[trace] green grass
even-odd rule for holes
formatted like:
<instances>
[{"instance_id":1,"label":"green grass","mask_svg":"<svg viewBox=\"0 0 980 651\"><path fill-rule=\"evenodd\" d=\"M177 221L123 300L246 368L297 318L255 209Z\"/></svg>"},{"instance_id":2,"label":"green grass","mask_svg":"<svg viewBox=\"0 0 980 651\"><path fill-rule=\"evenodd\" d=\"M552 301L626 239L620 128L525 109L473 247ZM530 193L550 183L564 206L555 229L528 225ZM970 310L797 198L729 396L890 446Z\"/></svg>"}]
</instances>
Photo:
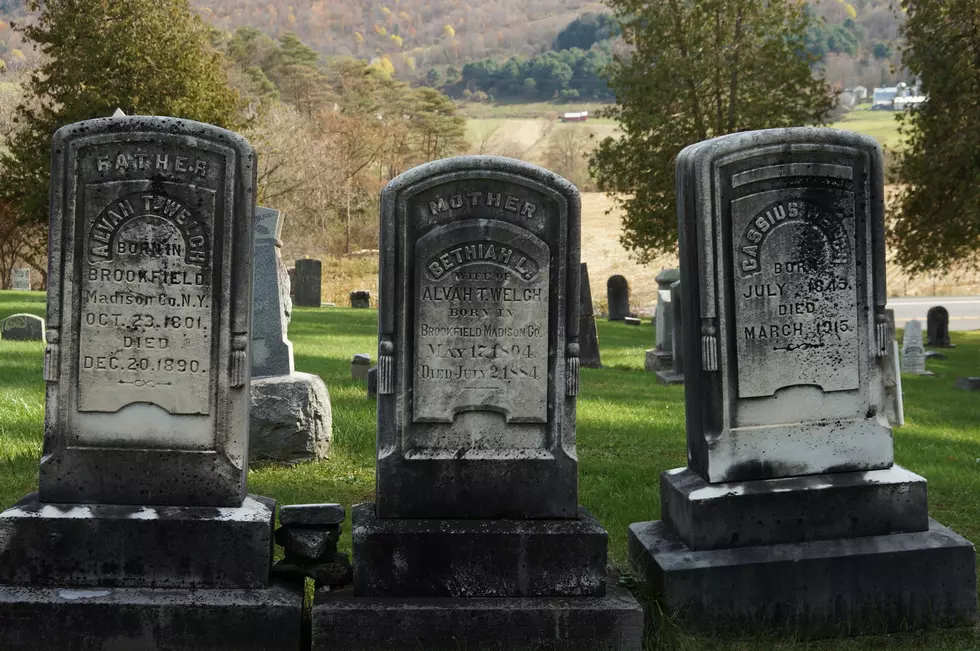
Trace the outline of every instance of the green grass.
<instances>
[{"instance_id":1,"label":"green grass","mask_svg":"<svg viewBox=\"0 0 980 651\"><path fill-rule=\"evenodd\" d=\"M875 138L882 146L892 149L898 149L902 143L898 130L897 113L890 111L872 111L866 107L851 112L846 115L838 122L831 125L830 127L857 132Z\"/></svg>"},{"instance_id":2,"label":"green grass","mask_svg":"<svg viewBox=\"0 0 980 651\"><path fill-rule=\"evenodd\" d=\"M646 320L639 328L619 322L598 321L604 369L582 371L582 387L578 405L578 442L581 503L598 517L610 533L610 562L627 571L626 528L632 522L659 519L658 477L661 471L686 464L682 386L662 387L643 369L645 349L653 346L654 330ZM267 467L249 472L249 491L274 497L283 504L334 501L347 505L372 499L374 490L375 407L361 383L350 380L349 361L355 352L376 353L376 311L335 309L297 309L289 332L295 348L297 370L320 374L329 387L333 412L334 442L330 460L291 467ZM952 334L958 348L947 350L948 360L928 362L938 377L904 377L907 425L895 432L896 461L929 479L930 515L972 540L980 540L980 403L975 394L952 388L957 377L977 374L980 363L980 332ZM36 487L43 421L42 343L0 342L0 508L5 508ZM782 636L753 636L741 639L694 636L676 629L669 621L651 616L648 649L813 651L891 649L924 649L938 651L980 649L980 633L972 629L805 642ZM44 315L44 304L39 293L0 292L0 319L18 311ZM340 547L350 550L349 521Z\"/></svg>"}]
</instances>

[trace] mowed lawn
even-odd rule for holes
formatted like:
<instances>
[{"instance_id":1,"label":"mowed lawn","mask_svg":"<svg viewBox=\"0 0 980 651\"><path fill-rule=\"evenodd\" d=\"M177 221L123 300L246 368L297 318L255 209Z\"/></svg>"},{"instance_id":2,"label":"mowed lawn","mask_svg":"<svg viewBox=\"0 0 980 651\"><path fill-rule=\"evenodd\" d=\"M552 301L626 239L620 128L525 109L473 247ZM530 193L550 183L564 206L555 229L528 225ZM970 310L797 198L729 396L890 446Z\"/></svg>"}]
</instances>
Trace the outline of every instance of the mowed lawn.
<instances>
[{"instance_id":1,"label":"mowed lawn","mask_svg":"<svg viewBox=\"0 0 980 651\"><path fill-rule=\"evenodd\" d=\"M610 562L629 576L625 529L632 522L659 518L658 477L662 471L686 464L682 387L662 387L643 369L644 350L653 346L654 330L647 319L641 327L599 321L599 331L604 369L583 369L578 411L580 502L600 519L610 534ZM334 443L330 460L291 467L266 467L249 472L249 491L274 497L282 503L339 502L345 505L372 500L374 487L375 403L366 399L365 385L350 380L349 361L355 352L376 353L376 311L339 308L297 309L289 333L294 344L297 370L319 374L327 382L332 402ZM949 360L928 362L937 377L904 377L907 425L895 431L896 455L898 463L928 478L931 516L972 540L980 540L980 395L953 388L957 377L980 374L980 332L952 334L957 348L945 351ZM5 508L36 487L43 426L42 343L0 342L0 507ZM929 649L943 651L980 648L980 633L972 629L806 642L781 637L717 638L698 637L680 630L659 616L650 616L648 649L799 650ZM0 292L0 319L19 311L43 315L45 307L41 293ZM350 550L349 520L341 547Z\"/></svg>"}]
</instances>

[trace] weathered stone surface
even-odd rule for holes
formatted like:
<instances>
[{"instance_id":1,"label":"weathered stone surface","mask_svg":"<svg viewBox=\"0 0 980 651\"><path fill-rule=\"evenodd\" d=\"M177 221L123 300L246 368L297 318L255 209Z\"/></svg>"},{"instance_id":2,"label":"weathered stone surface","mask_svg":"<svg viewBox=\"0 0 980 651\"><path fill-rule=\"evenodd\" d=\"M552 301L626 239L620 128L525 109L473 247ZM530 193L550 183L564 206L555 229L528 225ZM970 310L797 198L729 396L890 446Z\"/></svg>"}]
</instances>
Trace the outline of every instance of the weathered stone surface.
<instances>
[{"instance_id":1,"label":"weathered stone surface","mask_svg":"<svg viewBox=\"0 0 980 651\"><path fill-rule=\"evenodd\" d=\"M591 286L588 273L587 263L582 262L580 265L580 299L579 308L581 317L590 316L594 316L594 306L591 291Z\"/></svg>"},{"instance_id":2,"label":"weathered stone surface","mask_svg":"<svg viewBox=\"0 0 980 651\"><path fill-rule=\"evenodd\" d=\"M187 120L139 116L91 120L61 128L53 140L47 339L44 376L48 383L45 441L40 473L40 498L46 502L239 507L245 496L248 424L255 153L245 140L229 131Z\"/></svg>"},{"instance_id":3,"label":"weathered stone surface","mask_svg":"<svg viewBox=\"0 0 980 651\"><path fill-rule=\"evenodd\" d=\"M893 463L892 433L887 418L883 383L886 350L885 301L884 198L881 148L870 138L837 130L800 128L734 134L693 145L678 155L678 181L683 320L691 334L684 340L686 411L690 465L711 483L886 468Z\"/></svg>"},{"instance_id":4,"label":"weathered stone surface","mask_svg":"<svg viewBox=\"0 0 980 651\"><path fill-rule=\"evenodd\" d=\"M664 521L633 523L629 529L629 553L665 602L666 608L687 624L702 630L709 628L733 630L786 627L799 634L831 634L868 632L948 625L969 625L977 620L977 594L974 547L969 541L932 520L924 532L702 551L689 550Z\"/></svg>"},{"instance_id":5,"label":"weathered stone surface","mask_svg":"<svg viewBox=\"0 0 980 651\"><path fill-rule=\"evenodd\" d=\"M368 399L376 399L378 392L378 379L377 368L376 366L369 369L367 381L367 395Z\"/></svg>"},{"instance_id":6,"label":"weathered stone surface","mask_svg":"<svg viewBox=\"0 0 980 651\"><path fill-rule=\"evenodd\" d=\"M658 381L664 385L680 384L684 382L684 358L683 339L685 335L683 324L681 285L679 280L672 284L670 289L671 299L668 309L672 315L671 322L672 331L671 342L672 351L671 358L671 369L657 372Z\"/></svg>"},{"instance_id":7,"label":"weathered stone surface","mask_svg":"<svg viewBox=\"0 0 980 651\"><path fill-rule=\"evenodd\" d=\"M394 180L383 192L381 241L378 440L377 507L379 518L575 518L577 513L577 463L575 454L574 405L578 391L580 274L579 245L580 202L575 186L543 169L505 158L461 157L419 166Z\"/></svg>"},{"instance_id":8,"label":"weathered stone surface","mask_svg":"<svg viewBox=\"0 0 980 651\"><path fill-rule=\"evenodd\" d=\"M41 587L71 586L77 587L214 588L261 588L267 586L271 554L274 500L250 495L238 508L125 506L89 504L43 504L33 492L0 515L0 584Z\"/></svg>"},{"instance_id":9,"label":"weathered stone surface","mask_svg":"<svg viewBox=\"0 0 980 651\"><path fill-rule=\"evenodd\" d=\"M665 269L656 276L656 281L658 285L658 298L655 311L656 341L655 350L673 355L673 328L674 313L671 302L672 298L670 290L673 283L680 281L680 272L676 269Z\"/></svg>"},{"instance_id":10,"label":"weathered stone surface","mask_svg":"<svg viewBox=\"0 0 980 651\"><path fill-rule=\"evenodd\" d=\"M282 526L309 526L338 525L343 523L346 515L344 507L339 504L326 503L320 504L286 505L279 507L279 521Z\"/></svg>"},{"instance_id":11,"label":"weathered stone surface","mask_svg":"<svg viewBox=\"0 0 980 651\"><path fill-rule=\"evenodd\" d=\"M0 647L6 651L70 650L185 651L294 651L300 648L304 594L302 581L280 580L267 588L202 590L134 588L56 588L0 586Z\"/></svg>"},{"instance_id":12,"label":"weathered stone surface","mask_svg":"<svg viewBox=\"0 0 980 651\"><path fill-rule=\"evenodd\" d=\"M403 651L422 649L429 651L509 651L529 649L540 651L641 651L643 643L643 609L630 594L611 577L606 595L602 597L468 598L360 598L351 596L351 591L318 591L313 599L313 651L331 651L338 648L354 651L384 650Z\"/></svg>"},{"instance_id":13,"label":"weathered stone surface","mask_svg":"<svg viewBox=\"0 0 980 651\"><path fill-rule=\"evenodd\" d=\"M949 326L949 314L947 309L941 306L937 306L930 309L927 314L927 345L931 347L955 347L950 343Z\"/></svg>"},{"instance_id":14,"label":"weathered stone surface","mask_svg":"<svg viewBox=\"0 0 980 651\"><path fill-rule=\"evenodd\" d=\"M671 353L660 351L654 348L646 350L645 355L645 371L650 372L669 371L672 367L673 359Z\"/></svg>"},{"instance_id":15,"label":"weathered stone surface","mask_svg":"<svg viewBox=\"0 0 980 651\"><path fill-rule=\"evenodd\" d=\"M352 379L360 381L367 381L369 372L371 367L371 356L367 354L355 354L352 359L351 364L351 375Z\"/></svg>"},{"instance_id":16,"label":"weathered stone surface","mask_svg":"<svg viewBox=\"0 0 980 651\"><path fill-rule=\"evenodd\" d=\"M354 593L356 597L506 597L529 596L601 596L606 591L607 533L587 511L580 509L578 520L440 520L378 519L372 503L352 507L354 557L356 565Z\"/></svg>"},{"instance_id":17,"label":"weathered stone surface","mask_svg":"<svg viewBox=\"0 0 980 651\"><path fill-rule=\"evenodd\" d=\"M257 206L255 217L254 271L252 349L252 378L288 375L294 371L292 343L286 337L292 309L288 274L280 253L282 243L280 238L283 220L279 211Z\"/></svg>"},{"instance_id":18,"label":"weathered stone surface","mask_svg":"<svg viewBox=\"0 0 980 651\"><path fill-rule=\"evenodd\" d=\"M45 322L43 318L30 314L14 314L0 321L0 339L10 341L45 341Z\"/></svg>"},{"instance_id":19,"label":"weathered stone surface","mask_svg":"<svg viewBox=\"0 0 980 651\"><path fill-rule=\"evenodd\" d=\"M902 358L902 372L915 375L932 375L926 370L925 361L925 350L923 344L921 323L915 319L906 323L903 335Z\"/></svg>"},{"instance_id":20,"label":"weathered stone surface","mask_svg":"<svg viewBox=\"0 0 980 651\"><path fill-rule=\"evenodd\" d=\"M628 282L622 275L614 275L607 280L607 286L608 320L622 320L631 315L629 299L630 295Z\"/></svg>"},{"instance_id":21,"label":"weathered stone surface","mask_svg":"<svg viewBox=\"0 0 980 651\"><path fill-rule=\"evenodd\" d=\"M370 292L366 290L358 290L350 292L350 303L352 308L362 309L366 309L370 308Z\"/></svg>"},{"instance_id":22,"label":"weathered stone surface","mask_svg":"<svg viewBox=\"0 0 980 651\"><path fill-rule=\"evenodd\" d=\"M973 391L980 391L980 377L966 377L956 380L956 388Z\"/></svg>"},{"instance_id":23,"label":"weathered stone surface","mask_svg":"<svg viewBox=\"0 0 980 651\"><path fill-rule=\"evenodd\" d=\"M580 282L580 308L579 339L580 351L579 355L581 366L588 368L602 368L598 336L588 271L586 263L581 263Z\"/></svg>"},{"instance_id":24,"label":"weathered stone surface","mask_svg":"<svg viewBox=\"0 0 980 651\"><path fill-rule=\"evenodd\" d=\"M326 558L332 559L337 553L337 544L340 534L340 525L327 525L319 528L291 527L283 527L277 530L275 534L276 543L283 547L287 555L295 555L310 560L322 560Z\"/></svg>"},{"instance_id":25,"label":"weathered stone surface","mask_svg":"<svg viewBox=\"0 0 980 651\"><path fill-rule=\"evenodd\" d=\"M295 302L296 306L309 307L320 307L322 299L322 263L318 260L301 259L296 261L296 279L293 285Z\"/></svg>"},{"instance_id":26,"label":"weathered stone surface","mask_svg":"<svg viewBox=\"0 0 980 651\"><path fill-rule=\"evenodd\" d=\"M662 473L660 481L661 507L664 522L672 528L683 543L692 550L703 550L926 531L928 524L926 479L897 466L889 469L865 472L838 473L756 481L709 484L692 470L680 468Z\"/></svg>"},{"instance_id":27,"label":"weathered stone surface","mask_svg":"<svg viewBox=\"0 0 980 651\"><path fill-rule=\"evenodd\" d=\"M271 461L289 463L324 459L329 457L332 440L332 410L327 387L319 376L295 372L290 375L260 378L251 382L250 437L250 463Z\"/></svg>"},{"instance_id":28,"label":"weathered stone surface","mask_svg":"<svg viewBox=\"0 0 980 651\"><path fill-rule=\"evenodd\" d=\"M295 576L303 576L313 579L318 587L328 586L333 587L343 587L351 584L353 576L351 564L346 554L335 554L331 562L307 562L303 559L288 557L279 561L273 566L273 572L278 575Z\"/></svg>"},{"instance_id":29,"label":"weathered stone surface","mask_svg":"<svg viewBox=\"0 0 980 651\"><path fill-rule=\"evenodd\" d=\"M11 270L11 289L15 291L31 291L31 270L28 268L15 268Z\"/></svg>"}]
</instances>

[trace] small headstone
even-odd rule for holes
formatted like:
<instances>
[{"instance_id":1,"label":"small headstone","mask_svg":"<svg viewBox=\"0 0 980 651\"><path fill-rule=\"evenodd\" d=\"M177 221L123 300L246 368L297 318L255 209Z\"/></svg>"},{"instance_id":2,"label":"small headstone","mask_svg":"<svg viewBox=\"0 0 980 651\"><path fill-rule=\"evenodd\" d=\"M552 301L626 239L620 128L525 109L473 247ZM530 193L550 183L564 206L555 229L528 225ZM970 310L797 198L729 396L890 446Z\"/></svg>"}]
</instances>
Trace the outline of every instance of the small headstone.
<instances>
[{"instance_id":1,"label":"small headstone","mask_svg":"<svg viewBox=\"0 0 980 651\"><path fill-rule=\"evenodd\" d=\"M254 317L252 337L252 377L287 375L294 371L292 343L288 340L287 331L292 309L292 303L289 296L288 275L280 254L282 243L280 239L283 220L279 211L257 206L255 213L255 232L253 302Z\"/></svg>"},{"instance_id":2,"label":"small headstone","mask_svg":"<svg viewBox=\"0 0 980 651\"><path fill-rule=\"evenodd\" d=\"M601 368L601 361L597 329L589 277L586 263L581 263L580 282L580 321L579 325L580 341L580 354L581 366L589 368Z\"/></svg>"},{"instance_id":3,"label":"small headstone","mask_svg":"<svg viewBox=\"0 0 980 651\"><path fill-rule=\"evenodd\" d=\"M15 291L31 291L31 270L28 268L15 268L11 270L11 289Z\"/></svg>"},{"instance_id":4,"label":"small headstone","mask_svg":"<svg viewBox=\"0 0 980 651\"><path fill-rule=\"evenodd\" d=\"M934 347L953 347L950 341L949 324L950 319L948 310L941 306L937 306L930 309L927 314L927 346Z\"/></svg>"},{"instance_id":5,"label":"small headstone","mask_svg":"<svg viewBox=\"0 0 980 651\"><path fill-rule=\"evenodd\" d=\"M957 388L970 391L980 391L980 377L965 377L957 380L956 385Z\"/></svg>"},{"instance_id":6,"label":"small headstone","mask_svg":"<svg viewBox=\"0 0 980 651\"><path fill-rule=\"evenodd\" d=\"M629 301L630 295L629 286L627 280L622 275L613 275L607 282L608 320L612 321L617 320L622 320L631 315Z\"/></svg>"},{"instance_id":7,"label":"small headstone","mask_svg":"<svg viewBox=\"0 0 980 651\"><path fill-rule=\"evenodd\" d=\"M625 317L624 321L626 325L637 326L642 325L642 319L634 317Z\"/></svg>"},{"instance_id":8,"label":"small headstone","mask_svg":"<svg viewBox=\"0 0 980 651\"><path fill-rule=\"evenodd\" d=\"M294 285L295 291L295 305L305 307L320 307L322 300L322 263L318 260L302 259L296 261L296 281Z\"/></svg>"},{"instance_id":9,"label":"small headstone","mask_svg":"<svg viewBox=\"0 0 980 651\"><path fill-rule=\"evenodd\" d=\"M932 375L926 370L925 361L925 350L923 346L922 325L918 320L913 320L906 323L903 336L902 355L902 372L907 374L922 375Z\"/></svg>"},{"instance_id":10,"label":"small headstone","mask_svg":"<svg viewBox=\"0 0 980 651\"><path fill-rule=\"evenodd\" d=\"M350 292L350 303L352 308L361 309L366 309L370 308L370 292L365 290L358 290Z\"/></svg>"},{"instance_id":11,"label":"small headstone","mask_svg":"<svg viewBox=\"0 0 980 651\"><path fill-rule=\"evenodd\" d=\"M367 381L370 368L371 368L371 356L368 354L355 354L352 359L351 364L351 375L352 379L360 381Z\"/></svg>"},{"instance_id":12,"label":"small headstone","mask_svg":"<svg viewBox=\"0 0 980 651\"><path fill-rule=\"evenodd\" d=\"M375 399L377 396L378 377L377 379L377 366L370 368L368 373L367 394L368 399Z\"/></svg>"},{"instance_id":13,"label":"small headstone","mask_svg":"<svg viewBox=\"0 0 980 651\"><path fill-rule=\"evenodd\" d=\"M672 349L670 367L657 372L658 381L665 385L680 384L684 382L683 318L681 307L681 282L678 280L671 285L670 292L670 301L667 308L670 313L670 323L672 330L670 340Z\"/></svg>"},{"instance_id":14,"label":"small headstone","mask_svg":"<svg viewBox=\"0 0 980 651\"><path fill-rule=\"evenodd\" d=\"M655 314L656 333L655 348L658 352L665 352L672 355L673 347L672 341L673 331L673 313L670 308L671 302L671 286L680 280L680 272L676 269L665 269L655 278L658 285L658 297Z\"/></svg>"},{"instance_id":15,"label":"small headstone","mask_svg":"<svg viewBox=\"0 0 980 651\"><path fill-rule=\"evenodd\" d=\"M886 415L891 426L899 426L904 425L904 397L902 392L901 371L901 356L899 350L898 343L895 338L896 333L894 315L894 310L888 309L884 311L887 328L886 343L887 356L883 368L883 382L886 393Z\"/></svg>"},{"instance_id":16,"label":"small headstone","mask_svg":"<svg viewBox=\"0 0 980 651\"><path fill-rule=\"evenodd\" d=\"M45 341L45 322L43 318L30 314L16 314L6 318L0 322L0 339L8 341Z\"/></svg>"}]
</instances>

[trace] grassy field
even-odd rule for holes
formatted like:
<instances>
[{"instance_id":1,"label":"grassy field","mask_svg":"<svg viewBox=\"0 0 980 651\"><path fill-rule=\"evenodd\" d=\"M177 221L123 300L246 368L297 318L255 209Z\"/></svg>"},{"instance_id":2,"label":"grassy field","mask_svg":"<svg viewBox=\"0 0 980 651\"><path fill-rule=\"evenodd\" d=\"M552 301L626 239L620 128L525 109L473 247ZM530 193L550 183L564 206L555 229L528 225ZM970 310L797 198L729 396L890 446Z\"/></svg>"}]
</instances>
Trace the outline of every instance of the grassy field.
<instances>
[{"instance_id":1,"label":"grassy field","mask_svg":"<svg viewBox=\"0 0 980 651\"><path fill-rule=\"evenodd\" d=\"M686 464L682 387L660 387L652 374L643 371L644 350L653 346L654 328L602 321L598 322L604 369L583 369L578 414L580 501L600 519L610 533L610 562L627 573L626 528L632 522L659 518L658 473ZM297 309L289 332L295 348L297 370L319 374L327 383L332 401L334 441L330 460L291 467L266 467L249 472L249 490L288 503L336 501L347 505L373 499L375 465L375 404L365 398L365 386L350 379L349 361L355 352L376 352L376 311L332 309ZM978 435L980 408L975 394L953 389L955 378L976 373L980 356L980 333L952 333L957 348L946 351L949 360L929 362L937 377L904 377L907 425L895 433L897 462L929 478L930 515L972 540L980 540L980 439ZM36 487L43 423L42 343L0 342L0 508L5 508ZM795 651L917 649L943 651L980 648L980 632L973 630L867 637L847 641L799 642L782 637L737 639L696 637L652 617L648 648L727 651L761 649ZM43 297L37 293L0 292L0 319L18 311L44 315ZM341 547L350 549L349 521Z\"/></svg>"}]
</instances>

